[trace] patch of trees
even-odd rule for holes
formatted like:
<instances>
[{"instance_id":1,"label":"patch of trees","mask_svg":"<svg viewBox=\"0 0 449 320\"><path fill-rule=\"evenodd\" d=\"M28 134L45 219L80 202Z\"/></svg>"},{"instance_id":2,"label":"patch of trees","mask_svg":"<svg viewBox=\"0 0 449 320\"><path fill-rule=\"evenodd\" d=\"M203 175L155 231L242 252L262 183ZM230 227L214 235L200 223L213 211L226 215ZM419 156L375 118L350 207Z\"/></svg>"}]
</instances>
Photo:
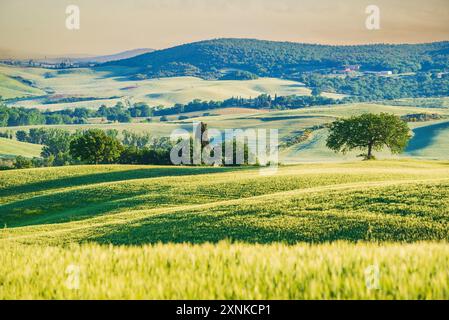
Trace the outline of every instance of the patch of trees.
<instances>
[{"instance_id":1,"label":"patch of trees","mask_svg":"<svg viewBox=\"0 0 449 320\"><path fill-rule=\"evenodd\" d=\"M132 118L147 117L151 117L153 114L153 108L151 108L145 103L141 102L137 103L127 109L122 102L118 102L115 106L111 107L107 107L103 104L93 116L100 117L104 117L108 120L111 121L126 122L130 122Z\"/></svg>"},{"instance_id":2,"label":"patch of trees","mask_svg":"<svg viewBox=\"0 0 449 320\"><path fill-rule=\"evenodd\" d=\"M275 109L279 110L303 108L318 105L326 105L342 103L342 101L324 97L322 96L299 96L295 95L287 96L274 96L263 94L255 98L237 98L233 97L222 101L202 101L198 99L192 101L186 104L177 104L170 108L155 110L153 114L157 116L176 115L174 114L210 110L222 108L235 107L261 109Z\"/></svg>"},{"instance_id":3,"label":"patch of trees","mask_svg":"<svg viewBox=\"0 0 449 320\"><path fill-rule=\"evenodd\" d=\"M70 148L70 154L73 158L89 164L110 163L115 163L119 158L123 150L123 146L118 139L107 135L103 130L97 129L89 129L73 139L70 143L69 150Z\"/></svg>"},{"instance_id":4,"label":"patch of trees","mask_svg":"<svg viewBox=\"0 0 449 320\"><path fill-rule=\"evenodd\" d=\"M80 102L87 101L97 100L100 98L96 97L87 97L67 96L55 95L46 98L41 101L41 103L45 105L49 104L68 103ZM102 98L103 99L113 99L120 98L117 96L110 96L112 97Z\"/></svg>"},{"instance_id":5,"label":"patch of trees","mask_svg":"<svg viewBox=\"0 0 449 320\"><path fill-rule=\"evenodd\" d=\"M87 109L83 109L67 110L51 112L42 112L36 108L31 109L19 107L8 107L4 105L0 105L0 127L13 126L40 125L73 124L82 124L87 122Z\"/></svg>"},{"instance_id":6,"label":"patch of trees","mask_svg":"<svg viewBox=\"0 0 449 320\"><path fill-rule=\"evenodd\" d=\"M14 159L0 159L0 170L13 168L20 169L36 167L61 166L76 164L139 164L172 165L171 153L180 140L173 142L168 137L154 138L148 132L140 133L124 130L120 133L114 129L109 130L91 129L72 132L61 129L36 128L28 131L16 131L17 140L30 143L38 143L44 145L40 158L31 159L19 156ZM244 154L243 163L232 165L249 165L250 154L257 160L256 156L251 153L247 144L239 145L235 139L233 145L233 163L237 163L237 150L242 149ZM190 156L192 161L194 155L192 138L190 138ZM208 146L210 142L201 143L201 153ZM225 151L223 147L222 163L225 164ZM206 128L205 123L202 127L202 134ZM203 161L196 165L204 165Z\"/></svg>"},{"instance_id":7,"label":"patch of trees","mask_svg":"<svg viewBox=\"0 0 449 320\"><path fill-rule=\"evenodd\" d=\"M41 158L30 159L21 157L17 163L13 165L16 168L38 167L45 166L62 166L74 164L111 164L115 163L128 164L170 164L170 154L173 144L168 138L158 138L152 137L148 132L140 133L124 130L120 133L114 129L104 131L99 129L79 130L72 132L63 129L51 128L33 128L27 131L22 130L16 131L16 139L19 141L43 145L43 149L41 154Z\"/></svg>"},{"instance_id":8,"label":"patch of trees","mask_svg":"<svg viewBox=\"0 0 449 320\"><path fill-rule=\"evenodd\" d=\"M284 139L281 144L281 147L287 148L297 144L299 144L308 140L311 136L314 130L310 129L305 129L299 133L292 136L289 136Z\"/></svg>"},{"instance_id":9,"label":"patch of trees","mask_svg":"<svg viewBox=\"0 0 449 320\"><path fill-rule=\"evenodd\" d=\"M222 101L204 101L196 99L186 104L176 104L172 107L168 108L158 107L150 107L147 103L139 102L127 108L121 101L111 107L103 105L96 111L84 108L67 109L58 111L46 111L42 112L36 108L30 109L25 108L9 107L0 104L0 127L13 126L39 125L78 124L83 124L87 123L89 118L101 117L111 121L124 123L131 122L132 118L145 118L149 119L153 116L159 116L161 122L168 121L166 116L189 112L211 110L220 108L235 107L262 109L276 109L280 110L301 108L318 105L326 105L342 103L342 100L337 100L317 95L311 96L274 96L263 94L254 98L237 98L233 97ZM185 120L184 116L181 120Z\"/></svg>"},{"instance_id":10,"label":"patch of trees","mask_svg":"<svg viewBox=\"0 0 449 320\"><path fill-rule=\"evenodd\" d=\"M85 108L68 109L56 111L42 111L36 108L8 107L4 105L0 105L0 127L13 126L40 125L76 124L84 124L88 122L88 118L103 117L111 121L126 122L130 122L133 117L151 117L153 114L153 108L151 108L145 103L137 103L127 109L122 102L118 102L114 107L107 107L103 105L96 111Z\"/></svg>"},{"instance_id":11,"label":"patch of trees","mask_svg":"<svg viewBox=\"0 0 449 320\"><path fill-rule=\"evenodd\" d=\"M254 80L260 78L255 74L247 71L237 70L233 70L228 72L219 78L219 80Z\"/></svg>"},{"instance_id":12,"label":"patch of trees","mask_svg":"<svg viewBox=\"0 0 449 320\"><path fill-rule=\"evenodd\" d=\"M320 91L335 92L352 95L344 100L347 102L370 101L381 100L389 100L403 98L430 97L443 97L449 95L449 77L444 77L438 78L432 73L421 72L414 75L388 77L372 75L368 75L357 77L329 77L315 73L303 74L297 77L297 80L303 82L308 86Z\"/></svg>"},{"instance_id":13,"label":"patch of trees","mask_svg":"<svg viewBox=\"0 0 449 320\"><path fill-rule=\"evenodd\" d=\"M425 113L418 113L416 114L409 114L402 116L401 117L402 120L409 122L423 122L427 121L438 120L442 119L442 117L441 115L432 113L433 114Z\"/></svg>"}]
</instances>

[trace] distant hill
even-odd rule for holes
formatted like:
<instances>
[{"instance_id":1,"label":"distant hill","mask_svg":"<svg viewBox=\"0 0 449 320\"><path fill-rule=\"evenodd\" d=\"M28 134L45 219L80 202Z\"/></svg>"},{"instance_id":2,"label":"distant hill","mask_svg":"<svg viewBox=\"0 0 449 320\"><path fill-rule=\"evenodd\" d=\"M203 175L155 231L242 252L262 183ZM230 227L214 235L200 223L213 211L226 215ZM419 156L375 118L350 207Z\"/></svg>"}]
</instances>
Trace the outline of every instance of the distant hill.
<instances>
[{"instance_id":1,"label":"distant hill","mask_svg":"<svg viewBox=\"0 0 449 320\"><path fill-rule=\"evenodd\" d=\"M18 53L4 49L5 50L0 50L0 58L7 60L33 60L40 63L56 64L68 61L68 60L74 63L102 63L124 59L126 59L154 51L153 49L145 48L136 49L120 52L115 54L98 56L86 54L79 54L59 56L45 56L41 54L36 56L36 55L22 53Z\"/></svg>"},{"instance_id":2,"label":"distant hill","mask_svg":"<svg viewBox=\"0 0 449 320\"><path fill-rule=\"evenodd\" d=\"M307 71L318 71L325 72L335 69L342 69L344 65L360 65L362 70L370 70L374 71L391 70L399 73L432 70L443 70L449 68L449 42L441 42L425 44L402 44L398 45L386 44L343 46L337 46L268 41L249 39L216 39L187 44L143 54L138 56L106 63L102 66L112 66L133 67L133 72L137 78L147 78L181 76L196 76L206 79L220 79L230 72L243 71L247 77L260 76L294 78L298 75Z\"/></svg>"},{"instance_id":3,"label":"distant hill","mask_svg":"<svg viewBox=\"0 0 449 320\"><path fill-rule=\"evenodd\" d=\"M138 48L140 49L135 49L122 52L116 54L100 56L86 57L77 59L73 59L77 62L83 62L102 63L119 60L131 58L144 54L149 53L154 51L153 49L145 48Z\"/></svg>"}]
</instances>

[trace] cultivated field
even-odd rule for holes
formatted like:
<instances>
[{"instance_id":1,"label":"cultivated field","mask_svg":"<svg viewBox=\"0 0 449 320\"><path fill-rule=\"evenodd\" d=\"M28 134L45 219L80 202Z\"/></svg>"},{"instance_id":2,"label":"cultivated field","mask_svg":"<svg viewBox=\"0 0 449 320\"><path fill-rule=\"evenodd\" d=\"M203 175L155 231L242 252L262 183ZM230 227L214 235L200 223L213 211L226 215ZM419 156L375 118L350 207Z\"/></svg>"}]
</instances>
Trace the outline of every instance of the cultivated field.
<instances>
[{"instance_id":1,"label":"cultivated field","mask_svg":"<svg viewBox=\"0 0 449 320\"><path fill-rule=\"evenodd\" d=\"M22 156L30 158L35 157L39 157L42 149L41 145L32 144L4 138L0 138L0 158L9 158L17 156Z\"/></svg>"},{"instance_id":2,"label":"cultivated field","mask_svg":"<svg viewBox=\"0 0 449 320\"><path fill-rule=\"evenodd\" d=\"M275 244L265 245L231 244L227 241L217 244L165 244L119 247L102 246L90 244L74 245L68 247L16 246L0 244L0 281L0 298L13 299L231 299L447 299L449 295L449 274L445 268L449 263L449 245L441 243L393 244L350 244L341 242L322 245L293 245ZM375 267L379 268L379 281L371 284L366 272Z\"/></svg>"},{"instance_id":3,"label":"cultivated field","mask_svg":"<svg viewBox=\"0 0 449 320\"><path fill-rule=\"evenodd\" d=\"M208 298L333 298L407 298L414 299L449 297L448 272L445 267L449 261L449 162L397 160L284 166L273 176L261 176L258 168L202 168L139 166L90 166L36 169L2 172L0 183L0 224L5 227L0 230L0 298ZM366 289L364 270L372 264L378 265L380 272L379 288L375 290ZM73 290L66 286L67 269L71 264L80 267L80 288Z\"/></svg>"},{"instance_id":4,"label":"cultivated field","mask_svg":"<svg viewBox=\"0 0 449 320\"><path fill-rule=\"evenodd\" d=\"M219 101L238 96L245 98L254 97L264 93L268 94L289 95L310 95L311 91L301 83L273 78L262 78L254 80L238 81L208 81L193 77L181 77L154 79L135 81L119 76L112 76L110 70L72 69L53 70L38 68L27 68L13 67L0 64L0 95L7 99L20 98L7 103L13 106L36 107L43 109L58 110L68 108L83 107L97 110L102 104L111 106L120 101L127 103L140 102L145 102L152 106L162 105L168 107L178 103L186 103L195 99ZM89 98L85 101L65 103L65 102L58 103L57 98L52 104L43 104L44 99L54 96L61 98L73 97L80 98ZM14 80L18 77L31 82L33 87ZM323 94L332 97L337 98L343 96L336 94ZM114 74L121 73L114 69ZM10 91L13 85L14 91Z\"/></svg>"}]
</instances>

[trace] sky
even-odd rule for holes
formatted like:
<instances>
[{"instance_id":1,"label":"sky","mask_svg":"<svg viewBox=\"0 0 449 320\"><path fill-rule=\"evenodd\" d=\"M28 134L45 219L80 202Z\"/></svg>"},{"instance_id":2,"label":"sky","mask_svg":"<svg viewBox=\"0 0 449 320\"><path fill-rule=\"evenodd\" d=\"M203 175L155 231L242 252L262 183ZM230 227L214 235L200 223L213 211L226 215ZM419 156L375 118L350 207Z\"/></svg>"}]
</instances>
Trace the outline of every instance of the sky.
<instances>
[{"instance_id":1,"label":"sky","mask_svg":"<svg viewBox=\"0 0 449 320\"><path fill-rule=\"evenodd\" d=\"M249 38L283 41L330 44L395 43L416 43L449 40L449 0L241 0L0 0L0 57L40 55L86 55L109 54L136 48L147 48L160 49L195 41L222 37ZM77 5L80 10L80 30L70 30L66 28L66 9L67 5ZM380 30L368 30L365 24L368 14L364 11L368 5L377 5L380 11Z\"/></svg>"}]
</instances>

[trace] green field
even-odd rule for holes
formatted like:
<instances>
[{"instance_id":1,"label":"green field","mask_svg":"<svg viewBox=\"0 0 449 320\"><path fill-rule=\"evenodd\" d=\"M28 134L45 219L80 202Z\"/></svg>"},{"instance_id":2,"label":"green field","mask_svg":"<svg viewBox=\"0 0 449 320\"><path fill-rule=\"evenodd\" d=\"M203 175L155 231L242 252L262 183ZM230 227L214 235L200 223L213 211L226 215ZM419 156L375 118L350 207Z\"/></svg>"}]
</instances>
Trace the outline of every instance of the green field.
<instances>
[{"instance_id":1,"label":"green field","mask_svg":"<svg viewBox=\"0 0 449 320\"><path fill-rule=\"evenodd\" d=\"M34 87L26 86L20 96L38 95L15 101L9 100L7 105L30 107L55 110L78 107L97 108L103 104L110 106L119 101L130 103L144 101L153 106L160 105L170 106L176 103L185 103L194 99L215 100L222 100L233 96L254 97L263 93L282 95L310 95L310 90L300 83L282 79L266 78L244 81L208 81L191 77L164 78L133 81L121 76L117 70L99 69L65 69L59 70L13 67L0 64L0 77L9 81L1 81L0 90L12 87L11 80L25 87L25 84L14 79L22 79L32 82ZM169 122L160 123L158 117L153 118L152 123L97 123L93 119L91 124L51 126L71 130L91 128L113 129L150 132L154 137L169 136L172 131L179 128L190 129L192 121L204 121L213 129L278 129L281 140L297 135L304 130L331 122L338 118L370 112L375 113L386 112L398 115L425 113L435 113L442 116L442 120L411 124L414 134L413 139L403 155L392 157L386 149L376 154L379 159L387 159L404 157L408 158L445 160L449 158L449 148L446 142L449 137L449 97L438 98L400 99L391 101L391 105L379 103L360 103L307 108L292 110L263 112L259 110L244 110L234 107L230 113L225 110L208 110L186 114L190 119L178 121L178 115L169 117ZM358 151L343 155L334 153L326 147L327 129L315 130L307 141L282 149L280 153L280 161L286 164L306 162L353 161L362 152ZM43 99L55 96L60 98L75 97L92 99L87 101L66 103L42 104ZM12 127L13 132L30 127ZM28 92L32 89L40 92ZM209 112L209 116L202 115ZM15 89L20 91L20 86ZM6 98L8 93L4 91Z\"/></svg>"},{"instance_id":2,"label":"green field","mask_svg":"<svg viewBox=\"0 0 449 320\"><path fill-rule=\"evenodd\" d=\"M276 299L303 298L379 298L420 299L449 297L448 273L445 267L449 260L449 161L432 161L394 160L284 166L273 176L262 176L258 168L158 167L154 166L91 166L14 170L1 173L0 190L0 254L0 298L193 298L208 299L217 298ZM363 271L372 264L380 265L380 290L367 290ZM72 264L81 266L81 282L79 290L69 290L65 285L67 267Z\"/></svg>"},{"instance_id":3,"label":"green field","mask_svg":"<svg viewBox=\"0 0 449 320\"><path fill-rule=\"evenodd\" d=\"M32 144L4 138L0 138L0 158L9 158L17 156L22 156L30 158L36 157L40 157L42 146L40 145Z\"/></svg>"},{"instance_id":4,"label":"green field","mask_svg":"<svg viewBox=\"0 0 449 320\"><path fill-rule=\"evenodd\" d=\"M208 127L221 130L228 129L278 129L281 141L287 137L296 135L303 130L331 122L340 117L345 117L369 112L376 113L384 112L399 115L413 114L431 112L442 116L443 120L411 123L410 127L414 131L414 135L408 147L401 156L392 156L387 150L376 153L377 158L384 159L406 157L406 158L433 159L442 160L449 159L449 146L445 142L449 137L449 108L434 108L430 111L424 108L405 106L392 106L379 104L357 103L326 107L313 107L293 110L264 112L256 110L249 111L234 109L234 113L228 113L221 109L210 111L211 116L202 116L204 112L189 113L190 119L178 121L175 116L169 117L170 122L132 123L114 123L104 124L100 123L81 125L58 125L45 127L61 128L73 131L80 129L95 128L125 130L140 132L147 132L156 137L169 136L173 130L181 128L191 130L193 122L203 121L207 123ZM280 162L285 163L350 161L356 159L360 151L351 152L345 155L334 153L326 147L327 130L321 129L313 132L311 138L302 143L280 150ZM18 127L0 128L0 131L12 130L13 132L41 126L24 126Z\"/></svg>"},{"instance_id":5,"label":"green field","mask_svg":"<svg viewBox=\"0 0 449 320\"><path fill-rule=\"evenodd\" d=\"M283 95L310 95L311 90L305 87L302 83L274 78L262 78L254 80L238 81L208 81L193 77L182 77L153 79L138 81L134 81L126 78L113 76L111 72L106 69L99 71L84 68L55 70L36 68L13 67L0 64L0 94L5 98L16 98L30 95L29 88L24 88L21 93L18 86L13 94L9 92L9 86L3 85L2 77L12 81L11 77L19 77L33 82L37 88L31 88L40 92L39 96L80 97L89 97L88 101L65 103L42 104L43 97L30 98L8 103L13 106L34 107L53 110L59 110L68 108L83 107L93 109L97 109L103 104L111 106L119 101L126 102L146 102L152 106L164 105L168 107L178 103L187 103L195 99L220 101L237 96L246 98L255 97L263 93ZM324 93L325 96L334 97L342 97L342 95Z\"/></svg>"},{"instance_id":6,"label":"green field","mask_svg":"<svg viewBox=\"0 0 449 320\"><path fill-rule=\"evenodd\" d=\"M447 299L449 295L449 274L445 268L449 263L449 246L445 244L428 243L410 244L389 244L385 245L336 243L323 245L310 245L302 244L290 246L279 244L261 245L233 244L222 242L216 245L161 244L138 247L115 247L92 245L73 245L69 247L13 246L0 244L0 282L0 298L7 299L215 299ZM378 265L380 277L378 285L369 290L366 285L366 269ZM74 283L68 276L73 265L79 269L79 289L73 290Z\"/></svg>"},{"instance_id":7,"label":"green field","mask_svg":"<svg viewBox=\"0 0 449 320\"><path fill-rule=\"evenodd\" d=\"M33 87L27 84L23 83L16 79L9 77L4 74L0 73L0 96L4 99L8 99L28 97L44 95L46 94L44 91Z\"/></svg>"}]
</instances>

